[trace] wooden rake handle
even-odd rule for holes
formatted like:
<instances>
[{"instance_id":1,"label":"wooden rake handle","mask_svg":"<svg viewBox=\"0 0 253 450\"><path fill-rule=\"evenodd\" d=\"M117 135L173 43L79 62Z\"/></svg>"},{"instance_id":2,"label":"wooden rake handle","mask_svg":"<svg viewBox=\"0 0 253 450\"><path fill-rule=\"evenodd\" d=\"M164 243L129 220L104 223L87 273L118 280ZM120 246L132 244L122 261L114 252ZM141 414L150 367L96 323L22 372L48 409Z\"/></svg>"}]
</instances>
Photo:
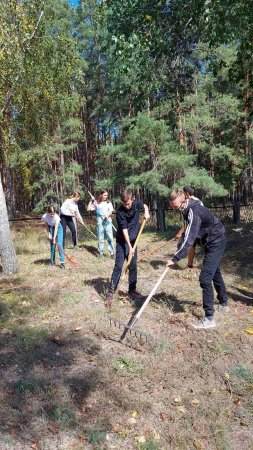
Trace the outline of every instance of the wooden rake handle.
<instances>
[{"instance_id":1,"label":"wooden rake handle","mask_svg":"<svg viewBox=\"0 0 253 450\"><path fill-rule=\"evenodd\" d=\"M144 218L142 222L141 227L138 234L133 247L133 252L135 252L137 246L140 239L142 233L147 221L148 220ZM129 267L132 260L133 255L128 255L127 262L127 264L125 268L125 272L127 272L128 267Z\"/></svg>"},{"instance_id":2,"label":"wooden rake handle","mask_svg":"<svg viewBox=\"0 0 253 450\"><path fill-rule=\"evenodd\" d=\"M89 194L92 200L93 199L95 198L87 188L88 195ZM112 228L116 231L118 230L116 228L113 224L113 222L112 224ZM102 209L97 205L98 209L103 213Z\"/></svg>"},{"instance_id":3,"label":"wooden rake handle","mask_svg":"<svg viewBox=\"0 0 253 450\"><path fill-rule=\"evenodd\" d=\"M161 245L160 245L151 251L146 253L143 254L145 255L142 255L138 261L139 262L146 258L148 256L152 255L157 252L157 251L161 249L171 242L175 240L175 237L173 237L173 238L168 241L167 241Z\"/></svg>"},{"instance_id":4,"label":"wooden rake handle","mask_svg":"<svg viewBox=\"0 0 253 450\"><path fill-rule=\"evenodd\" d=\"M128 331L132 330L132 329L139 319L143 312L147 306L158 288L166 275L169 269L169 267L166 267L162 274L151 291L150 293L141 307L131 321L125 329L120 341L121 342L123 341Z\"/></svg>"},{"instance_id":5,"label":"wooden rake handle","mask_svg":"<svg viewBox=\"0 0 253 450\"><path fill-rule=\"evenodd\" d=\"M62 252L70 263L71 264L75 266L75 267L79 269L80 267L80 265L71 258L63 249L57 242L55 244L59 251ZM53 240L51 239L50 239L51 241Z\"/></svg>"},{"instance_id":6,"label":"wooden rake handle","mask_svg":"<svg viewBox=\"0 0 253 450\"><path fill-rule=\"evenodd\" d=\"M90 232L91 235L95 237L96 240L97 238L93 232L80 220L76 215L75 217L78 221L80 223L85 227L86 230Z\"/></svg>"}]
</instances>

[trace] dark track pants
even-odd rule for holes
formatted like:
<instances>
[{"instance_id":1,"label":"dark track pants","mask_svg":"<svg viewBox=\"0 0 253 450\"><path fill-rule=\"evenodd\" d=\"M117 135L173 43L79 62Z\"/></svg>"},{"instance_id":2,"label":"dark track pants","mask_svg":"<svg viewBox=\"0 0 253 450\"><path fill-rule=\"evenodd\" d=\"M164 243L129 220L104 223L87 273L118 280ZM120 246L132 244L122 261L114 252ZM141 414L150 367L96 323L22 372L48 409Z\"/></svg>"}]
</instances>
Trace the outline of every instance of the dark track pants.
<instances>
[{"instance_id":1,"label":"dark track pants","mask_svg":"<svg viewBox=\"0 0 253 450\"><path fill-rule=\"evenodd\" d=\"M227 304L227 295L225 286L222 275L220 269L220 263L225 250L226 244L226 240L224 236L220 239L208 244L204 247L205 255L202 268L199 279L200 285L202 289L203 305L205 316L209 317L214 315L214 295L212 282L217 293L217 298L220 304L224 305Z\"/></svg>"},{"instance_id":2,"label":"dark track pants","mask_svg":"<svg viewBox=\"0 0 253 450\"><path fill-rule=\"evenodd\" d=\"M109 290L109 292L113 293L117 287L119 282L124 262L128 257L129 250L126 243L122 243L116 242L116 255L115 264L112 275ZM129 293L136 291L137 279L137 249L136 249L133 257L130 264L129 269ZM131 244L133 246L135 241L132 241Z\"/></svg>"},{"instance_id":3,"label":"dark track pants","mask_svg":"<svg viewBox=\"0 0 253 450\"><path fill-rule=\"evenodd\" d=\"M67 225L71 232L73 245L75 246L77 245L76 230L75 224L72 216L69 216L61 214L60 216L61 222L63 229L63 248L65 248L66 226L67 228Z\"/></svg>"}]
</instances>

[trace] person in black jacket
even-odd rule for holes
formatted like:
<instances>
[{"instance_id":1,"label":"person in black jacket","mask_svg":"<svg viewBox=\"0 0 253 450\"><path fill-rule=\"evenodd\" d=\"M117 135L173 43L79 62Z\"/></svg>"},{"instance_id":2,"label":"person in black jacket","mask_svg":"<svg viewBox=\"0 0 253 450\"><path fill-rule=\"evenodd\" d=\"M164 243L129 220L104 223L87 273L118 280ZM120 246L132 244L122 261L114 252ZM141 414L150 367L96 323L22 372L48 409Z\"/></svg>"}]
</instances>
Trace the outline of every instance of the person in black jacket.
<instances>
[{"instance_id":1,"label":"person in black jacket","mask_svg":"<svg viewBox=\"0 0 253 450\"><path fill-rule=\"evenodd\" d=\"M200 203L198 199L187 198L183 190L177 189L171 193L169 200L172 209L179 209L183 210L183 215L186 227L183 241L179 249L167 263L169 267L173 265L186 256L190 248L195 244L201 245L204 249L205 255L199 279L200 285L202 289L203 305L205 317L192 326L198 329L203 329L212 328L216 326L214 318L214 296L212 282L217 293L217 297L219 302L219 309L224 312L229 310L227 295L225 286L220 269L220 263L226 247L225 230L221 222L214 216L210 210Z\"/></svg>"},{"instance_id":2,"label":"person in black jacket","mask_svg":"<svg viewBox=\"0 0 253 450\"><path fill-rule=\"evenodd\" d=\"M124 262L128 257L128 254L132 256L131 262L129 266L129 296L134 300L143 300L144 297L136 291L137 277L137 249L133 252L133 247L140 228L139 220L140 210L144 209L144 215L145 219L149 219L149 211L147 205L135 200L131 191L126 190L121 193L121 204L116 213L116 218L118 227L116 235L116 258L108 293L105 305L110 308L113 300L113 294L116 289L119 282Z\"/></svg>"}]
</instances>

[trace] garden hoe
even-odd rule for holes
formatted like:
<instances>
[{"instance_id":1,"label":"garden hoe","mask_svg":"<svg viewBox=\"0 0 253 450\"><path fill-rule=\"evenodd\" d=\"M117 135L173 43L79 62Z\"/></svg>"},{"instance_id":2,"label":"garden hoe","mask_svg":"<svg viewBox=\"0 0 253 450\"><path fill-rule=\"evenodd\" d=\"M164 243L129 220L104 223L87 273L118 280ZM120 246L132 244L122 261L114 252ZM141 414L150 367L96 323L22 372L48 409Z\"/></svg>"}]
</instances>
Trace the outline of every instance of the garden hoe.
<instances>
[{"instance_id":1,"label":"garden hoe","mask_svg":"<svg viewBox=\"0 0 253 450\"><path fill-rule=\"evenodd\" d=\"M112 325L120 329L124 329L121 337L119 341L121 343L123 343L126 336L129 331L129 334L133 334L140 339L146 338L145 339L147 342L150 336L147 334L143 332L137 330L133 330L133 328L137 322L150 301L163 280L167 273L169 269L167 266L158 280L148 296L141 307L138 311L134 316L135 317L131 318L127 325L111 317L109 318L111 327Z\"/></svg>"}]
</instances>

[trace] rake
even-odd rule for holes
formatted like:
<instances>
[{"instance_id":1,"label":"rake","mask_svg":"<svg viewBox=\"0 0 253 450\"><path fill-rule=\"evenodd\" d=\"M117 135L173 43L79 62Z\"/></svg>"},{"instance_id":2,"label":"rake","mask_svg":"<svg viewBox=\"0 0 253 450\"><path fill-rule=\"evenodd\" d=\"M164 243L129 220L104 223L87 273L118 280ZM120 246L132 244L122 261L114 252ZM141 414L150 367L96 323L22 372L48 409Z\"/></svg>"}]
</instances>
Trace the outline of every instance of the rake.
<instances>
[{"instance_id":1,"label":"rake","mask_svg":"<svg viewBox=\"0 0 253 450\"><path fill-rule=\"evenodd\" d=\"M62 248L56 241L55 244L59 251L63 253L69 262L69 263L73 265L77 268L79 269L81 266L70 257ZM53 240L51 239L50 239L51 241Z\"/></svg>"},{"instance_id":2,"label":"rake","mask_svg":"<svg viewBox=\"0 0 253 450\"><path fill-rule=\"evenodd\" d=\"M166 246L168 244L176 239L176 237L173 237L173 238L168 241L167 241L161 245L160 245L154 249L146 253L146 251L138 260L138 262L142 261L144 259L148 256L150 256L157 252L159 250Z\"/></svg>"},{"instance_id":3,"label":"rake","mask_svg":"<svg viewBox=\"0 0 253 450\"><path fill-rule=\"evenodd\" d=\"M86 228L86 230L90 232L90 234L92 234L93 238L94 236L96 240L97 238L97 236L83 223L85 222L82 222L76 215L75 217L78 221L80 223Z\"/></svg>"},{"instance_id":4,"label":"rake","mask_svg":"<svg viewBox=\"0 0 253 450\"><path fill-rule=\"evenodd\" d=\"M88 189L85 185L84 186L86 189L92 200L95 200L95 198ZM96 203L96 207L100 210L102 214L104 214L102 210L99 206L97 202ZM112 224L112 228L116 231L118 230L116 228L113 224L113 222Z\"/></svg>"},{"instance_id":5,"label":"rake","mask_svg":"<svg viewBox=\"0 0 253 450\"><path fill-rule=\"evenodd\" d=\"M122 336L120 338L119 342L122 344L128 332L130 333L128 334L134 334L135 336L140 338L145 337L145 338L147 342L150 336L150 335L147 334L138 330L133 330L133 328L137 322L147 306L158 288L166 275L170 267L166 267L165 269L158 280L148 296L141 307L131 320L126 324L116 319L111 317L109 318L111 327L113 325L118 328L123 330Z\"/></svg>"},{"instance_id":6,"label":"rake","mask_svg":"<svg viewBox=\"0 0 253 450\"><path fill-rule=\"evenodd\" d=\"M123 271L123 273L120 279L116 289L115 291L115 295L117 295L119 290L119 288L126 275L130 264L132 259L132 255L129 254L127 262ZM147 220L144 217L139 231L133 247L133 253L135 252L137 245Z\"/></svg>"}]
</instances>

